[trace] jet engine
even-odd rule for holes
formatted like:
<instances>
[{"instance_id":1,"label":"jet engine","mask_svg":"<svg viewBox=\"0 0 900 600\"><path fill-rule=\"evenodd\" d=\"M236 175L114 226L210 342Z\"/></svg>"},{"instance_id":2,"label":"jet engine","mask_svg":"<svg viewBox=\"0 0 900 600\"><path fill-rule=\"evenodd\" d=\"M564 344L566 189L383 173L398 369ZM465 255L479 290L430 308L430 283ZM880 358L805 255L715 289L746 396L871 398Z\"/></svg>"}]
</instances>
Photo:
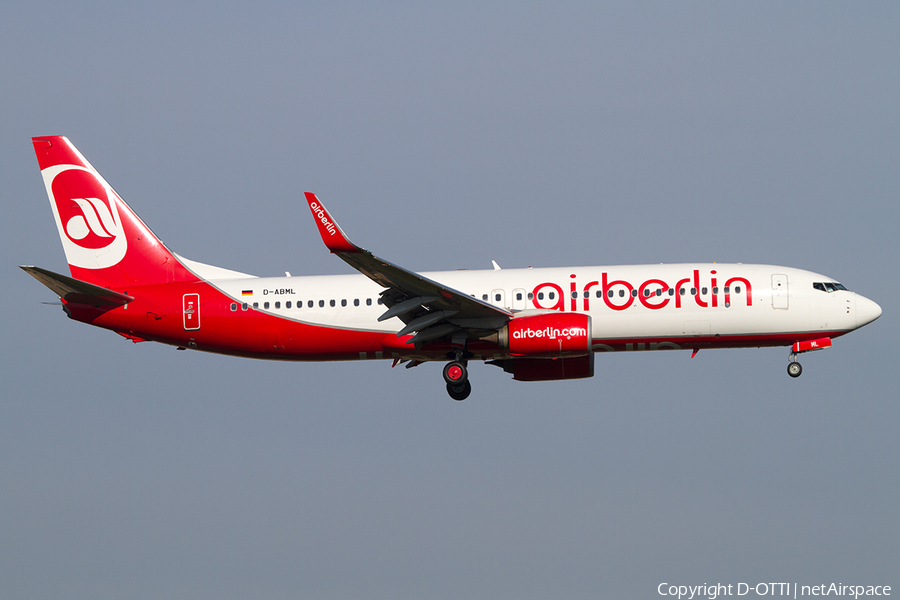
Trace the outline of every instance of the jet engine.
<instances>
[{"instance_id":1,"label":"jet engine","mask_svg":"<svg viewBox=\"0 0 900 600\"><path fill-rule=\"evenodd\" d=\"M591 354L591 318L586 314L553 312L543 314L524 316L512 319L499 331L498 339L500 347L510 355L535 358L545 358Z\"/></svg>"}]
</instances>

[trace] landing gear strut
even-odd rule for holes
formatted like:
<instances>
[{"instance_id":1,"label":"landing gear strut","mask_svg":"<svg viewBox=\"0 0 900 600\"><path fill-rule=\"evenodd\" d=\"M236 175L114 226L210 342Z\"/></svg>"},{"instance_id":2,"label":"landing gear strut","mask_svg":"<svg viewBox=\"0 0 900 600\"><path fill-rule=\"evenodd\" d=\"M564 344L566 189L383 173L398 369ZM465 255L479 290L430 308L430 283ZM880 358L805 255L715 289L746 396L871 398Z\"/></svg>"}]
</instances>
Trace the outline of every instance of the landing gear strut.
<instances>
[{"instance_id":1,"label":"landing gear strut","mask_svg":"<svg viewBox=\"0 0 900 600\"><path fill-rule=\"evenodd\" d=\"M471 394L471 385L468 379L467 369L464 362L459 360L454 360L446 365L443 370L443 376L446 382L448 394L455 400L461 401L466 399Z\"/></svg>"}]
</instances>

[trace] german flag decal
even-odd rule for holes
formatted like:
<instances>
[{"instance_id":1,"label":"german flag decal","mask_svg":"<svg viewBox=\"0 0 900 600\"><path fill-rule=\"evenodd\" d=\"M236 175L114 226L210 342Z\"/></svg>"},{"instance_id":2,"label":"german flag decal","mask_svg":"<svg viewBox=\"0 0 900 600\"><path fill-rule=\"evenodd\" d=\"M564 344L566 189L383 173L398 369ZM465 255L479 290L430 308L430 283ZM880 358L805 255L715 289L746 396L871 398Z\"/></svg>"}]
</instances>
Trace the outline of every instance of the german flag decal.
<instances>
[{"instance_id":1,"label":"german flag decal","mask_svg":"<svg viewBox=\"0 0 900 600\"><path fill-rule=\"evenodd\" d=\"M253 291L251 290L243 290L242 292L242 296L251 296L253 295Z\"/></svg>"}]
</instances>

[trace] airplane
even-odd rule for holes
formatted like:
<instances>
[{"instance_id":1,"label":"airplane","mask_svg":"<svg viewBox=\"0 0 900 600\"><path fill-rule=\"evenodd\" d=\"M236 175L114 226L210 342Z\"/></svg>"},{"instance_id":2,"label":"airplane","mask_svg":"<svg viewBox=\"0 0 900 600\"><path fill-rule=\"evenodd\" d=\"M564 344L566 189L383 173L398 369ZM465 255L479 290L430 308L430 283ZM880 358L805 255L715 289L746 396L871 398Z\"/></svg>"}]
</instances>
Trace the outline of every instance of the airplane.
<instances>
[{"instance_id":1,"label":"airplane","mask_svg":"<svg viewBox=\"0 0 900 600\"><path fill-rule=\"evenodd\" d=\"M473 360L502 368L518 381L549 381L593 377L595 353L605 352L691 349L693 358L700 349L791 346L787 371L792 378L801 375L800 354L831 347L832 340L876 320L883 312L878 304L850 290L830 277L790 267L746 264L665 264L616 266L501 269L495 261L491 270L416 273L380 258L352 243L316 195L306 192L305 199L326 248L361 273L357 275L258 277L189 260L169 251L66 137L32 137L35 151L71 276L32 266L20 266L57 295L70 319L114 331L132 342L155 341L177 347L243 357L295 361L385 360L411 368L427 362L441 362L448 395L462 401L472 393L467 364Z\"/></svg>"}]
</instances>

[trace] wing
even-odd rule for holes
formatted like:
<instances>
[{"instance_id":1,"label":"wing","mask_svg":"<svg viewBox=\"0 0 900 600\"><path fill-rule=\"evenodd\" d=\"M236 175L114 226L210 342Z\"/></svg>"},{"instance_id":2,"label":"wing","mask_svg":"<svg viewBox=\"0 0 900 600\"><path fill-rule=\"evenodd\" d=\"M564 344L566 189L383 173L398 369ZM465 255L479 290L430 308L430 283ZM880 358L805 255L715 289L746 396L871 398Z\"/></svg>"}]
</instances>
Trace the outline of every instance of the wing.
<instances>
[{"instance_id":1,"label":"wing","mask_svg":"<svg viewBox=\"0 0 900 600\"><path fill-rule=\"evenodd\" d=\"M352 243L314 194L307 192L305 196L324 242L328 249L354 268L386 289L381 293L382 301L389 308L377 320L383 321L396 316L407 325L397 333L398 337L415 333L407 342L418 348L425 343L446 338L477 337L497 330L513 317L512 313L379 258Z\"/></svg>"}]
</instances>

